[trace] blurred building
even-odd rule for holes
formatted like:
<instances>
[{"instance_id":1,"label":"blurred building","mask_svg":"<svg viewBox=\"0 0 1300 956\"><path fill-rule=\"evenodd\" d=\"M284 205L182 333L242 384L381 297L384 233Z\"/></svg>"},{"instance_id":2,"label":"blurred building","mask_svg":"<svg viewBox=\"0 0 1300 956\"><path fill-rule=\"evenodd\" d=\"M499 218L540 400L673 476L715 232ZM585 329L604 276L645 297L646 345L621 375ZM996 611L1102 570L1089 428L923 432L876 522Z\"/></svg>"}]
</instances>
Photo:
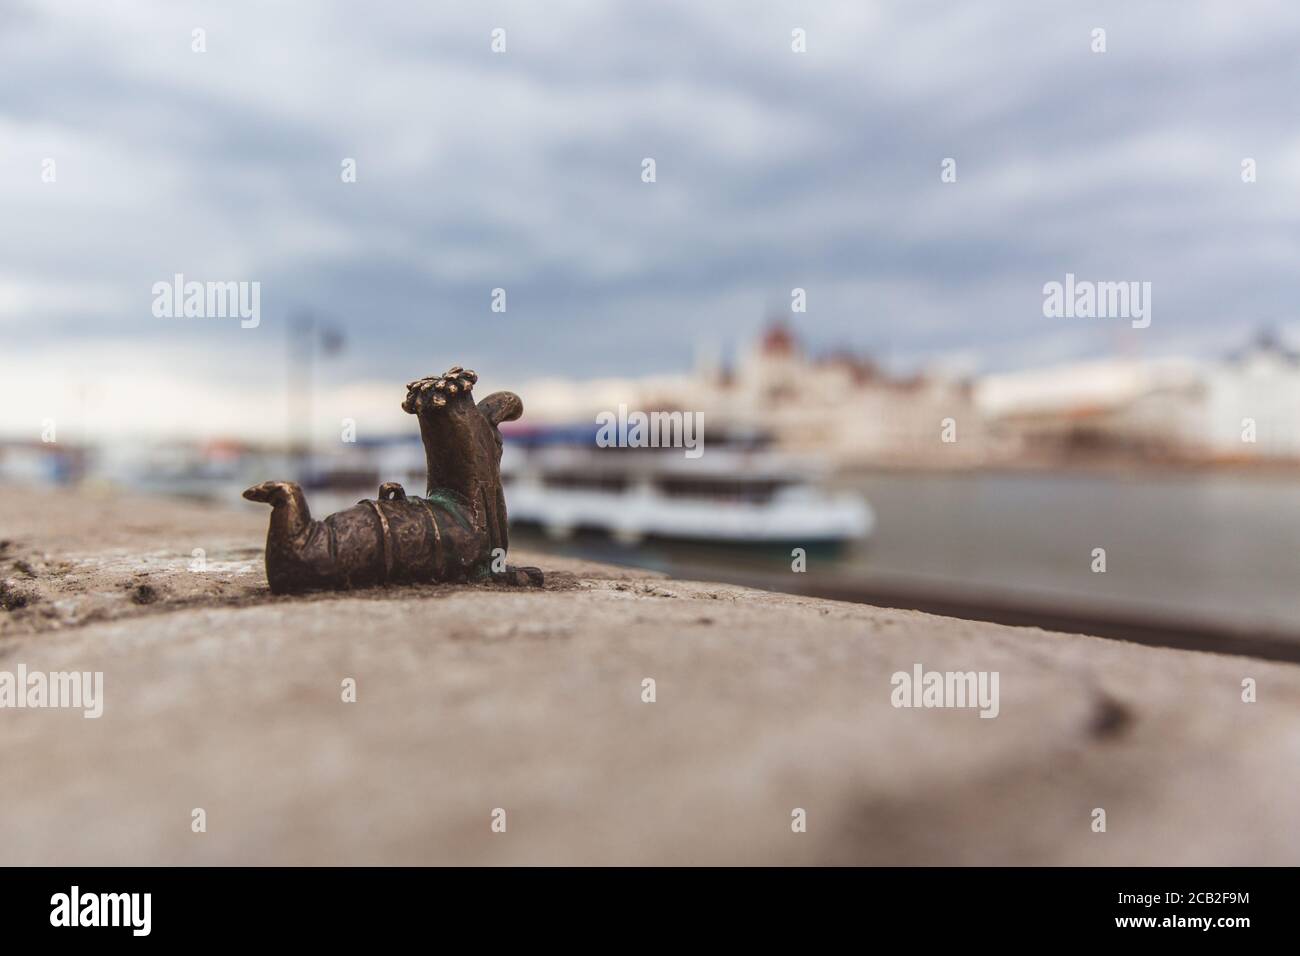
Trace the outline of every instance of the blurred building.
<instances>
[{"instance_id":1,"label":"blurred building","mask_svg":"<svg viewBox=\"0 0 1300 956\"><path fill-rule=\"evenodd\" d=\"M888 375L867 358L843 351L816 356L809 354L785 322L772 321L758 340L740 354L733 370L699 369L691 384L687 400L720 423L766 432L782 449L820 454L842 468L868 464L944 466L967 465L985 461L992 441L975 406L971 382L935 373L899 378Z\"/></svg>"},{"instance_id":2,"label":"blurred building","mask_svg":"<svg viewBox=\"0 0 1300 956\"><path fill-rule=\"evenodd\" d=\"M976 387L977 404L989 427L1014 448L1016 458L1053 460L1079 456L1174 457L1195 446L1201 439L1200 403L1204 387L1202 369L1190 360L1103 360L987 376Z\"/></svg>"},{"instance_id":3,"label":"blurred building","mask_svg":"<svg viewBox=\"0 0 1300 956\"><path fill-rule=\"evenodd\" d=\"M1015 448L1019 460L1056 460L1085 457L1194 462L1300 461L1300 356L1284 347L1275 335L1264 332L1248 347L1219 361L1182 358L1093 361L984 377L976 388L976 402L990 429Z\"/></svg>"},{"instance_id":4,"label":"blurred building","mask_svg":"<svg viewBox=\"0 0 1300 956\"><path fill-rule=\"evenodd\" d=\"M1202 398L1204 450L1215 459L1246 459L1300 460L1300 355L1286 348L1274 334L1264 331L1250 347L1207 370Z\"/></svg>"}]
</instances>

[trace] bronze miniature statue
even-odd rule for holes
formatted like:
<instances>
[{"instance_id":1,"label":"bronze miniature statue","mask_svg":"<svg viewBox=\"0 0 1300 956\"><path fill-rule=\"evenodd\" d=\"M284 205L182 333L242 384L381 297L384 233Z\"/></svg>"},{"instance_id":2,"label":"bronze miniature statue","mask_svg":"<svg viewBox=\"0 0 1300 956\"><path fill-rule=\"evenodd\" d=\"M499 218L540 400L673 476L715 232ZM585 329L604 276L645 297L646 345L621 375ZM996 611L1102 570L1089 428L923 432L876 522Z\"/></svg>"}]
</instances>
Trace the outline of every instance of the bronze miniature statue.
<instances>
[{"instance_id":1,"label":"bronze miniature statue","mask_svg":"<svg viewBox=\"0 0 1300 956\"><path fill-rule=\"evenodd\" d=\"M500 477L502 445L498 424L521 417L521 398L510 392L495 392L476 404L471 396L478 375L457 365L442 376L410 382L402 409L418 417L427 465L426 497L408 497L399 483L389 482L379 487L378 497L318 521L313 521L300 485L289 481L267 481L245 490L244 498L273 505L266 547L266 572L271 591L277 594L314 590L355 588L391 582L495 581L523 585L542 585L542 572L535 568L509 568L503 563L508 545L505 502Z\"/></svg>"}]
</instances>

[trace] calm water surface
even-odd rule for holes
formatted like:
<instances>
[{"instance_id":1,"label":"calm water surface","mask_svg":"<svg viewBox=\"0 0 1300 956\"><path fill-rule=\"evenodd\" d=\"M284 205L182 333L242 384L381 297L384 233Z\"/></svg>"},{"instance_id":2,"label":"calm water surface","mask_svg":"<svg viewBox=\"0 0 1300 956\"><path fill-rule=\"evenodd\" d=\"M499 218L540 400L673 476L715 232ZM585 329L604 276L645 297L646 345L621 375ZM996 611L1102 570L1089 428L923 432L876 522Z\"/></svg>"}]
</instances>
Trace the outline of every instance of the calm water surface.
<instances>
[{"instance_id":1,"label":"calm water surface","mask_svg":"<svg viewBox=\"0 0 1300 956\"><path fill-rule=\"evenodd\" d=\"M887 474L867 476L850 484L865 495L877 513L876 532L866 544L831 559L812 555L807 572L827 571L864 582L890 580L942 590L955 587L1059 601L1066 605L1173 614L1300 630L1300 479L1226 474L1151 474L1128 477L1050 474ZM561 549L597 558L676 571L722 563L732 572L747 567L788 572L789 557L648 544L626 549L603 541L574 541ZM1092 572L1094 548L1106 549L1106 573ZM519 544L537 545L540 539L530 536Z\"/></svg>"}]
</instances>

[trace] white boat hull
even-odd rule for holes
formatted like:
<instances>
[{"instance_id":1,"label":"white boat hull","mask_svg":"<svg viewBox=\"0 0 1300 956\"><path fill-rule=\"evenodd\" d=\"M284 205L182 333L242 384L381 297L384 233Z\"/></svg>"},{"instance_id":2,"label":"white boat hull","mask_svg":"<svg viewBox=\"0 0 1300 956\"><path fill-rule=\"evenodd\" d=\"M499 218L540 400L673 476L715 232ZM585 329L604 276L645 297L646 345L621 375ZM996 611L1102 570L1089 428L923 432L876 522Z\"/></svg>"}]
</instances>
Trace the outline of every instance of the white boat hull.
<instances>
[{"instance_id":1,"label":"white boat hull","mask_svg":"<svg viewBox=\"0 0 1300 956\"><path fill-rule=\"evenodd\" d=\"M874 527L874 515L868 504L857 495L795 492L761 503L688 499L644 492L622 493L550 488L531 482L517 482L508 487L508 511L511 522L541 526L550 536L562 539L579 530L599 530L630 544L648 538L751 544L786 542L815 544L840 543L865 538Z\"/></svg>"}]
</instances>

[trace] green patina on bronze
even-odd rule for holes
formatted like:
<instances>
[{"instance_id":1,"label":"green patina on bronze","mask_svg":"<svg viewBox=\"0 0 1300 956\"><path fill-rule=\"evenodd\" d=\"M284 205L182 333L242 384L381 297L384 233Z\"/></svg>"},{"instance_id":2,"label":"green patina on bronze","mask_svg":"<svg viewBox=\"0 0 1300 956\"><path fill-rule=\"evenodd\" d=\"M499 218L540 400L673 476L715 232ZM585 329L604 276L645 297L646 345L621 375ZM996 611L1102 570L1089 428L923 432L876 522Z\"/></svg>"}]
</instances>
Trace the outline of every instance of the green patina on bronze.
<instances>
[{"instance_id":1,"label":"green patina on bronze","mask_svg":"<svg viewBox=\"0 0 1300 956\"><path fill-rule=\"evenodd\" d=\"M465 503L453 495L443 491L433 490L423 500L433 506L441 507L461 524L467 530L472 527L472 520L464 513Z\"/></svg>"}]
</instances>

